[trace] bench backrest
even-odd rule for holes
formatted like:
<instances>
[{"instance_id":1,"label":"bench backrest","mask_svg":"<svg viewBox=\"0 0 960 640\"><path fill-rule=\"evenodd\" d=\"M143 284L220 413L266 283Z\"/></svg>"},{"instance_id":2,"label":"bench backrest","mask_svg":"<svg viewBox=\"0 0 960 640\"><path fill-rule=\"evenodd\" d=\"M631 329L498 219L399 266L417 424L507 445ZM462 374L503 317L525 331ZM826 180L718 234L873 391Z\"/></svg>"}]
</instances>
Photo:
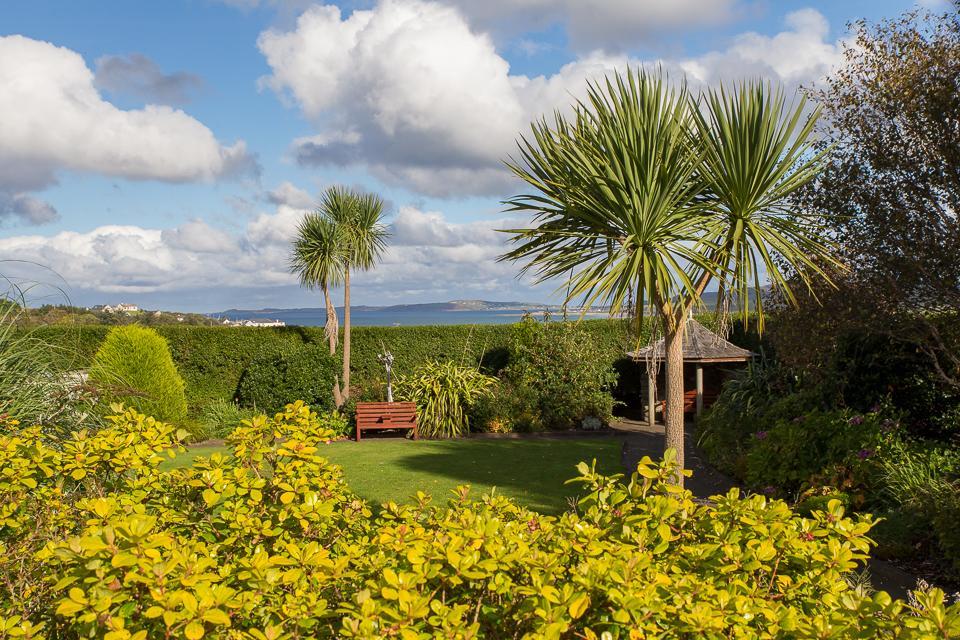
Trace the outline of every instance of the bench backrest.
<instances>
[{"instance_id":1,"label":"bench backrest","mask_svg":"<svg viewBox=\"0 0 960 640\"><path fill-rule=\"evenodd\" d=\"M367 424L377 424L388 421L394 423L405 423L416 424L416 404L411 402L378 403L370 402L356 404L357 425L363 426Z\"/></svg>"}]
</instances>

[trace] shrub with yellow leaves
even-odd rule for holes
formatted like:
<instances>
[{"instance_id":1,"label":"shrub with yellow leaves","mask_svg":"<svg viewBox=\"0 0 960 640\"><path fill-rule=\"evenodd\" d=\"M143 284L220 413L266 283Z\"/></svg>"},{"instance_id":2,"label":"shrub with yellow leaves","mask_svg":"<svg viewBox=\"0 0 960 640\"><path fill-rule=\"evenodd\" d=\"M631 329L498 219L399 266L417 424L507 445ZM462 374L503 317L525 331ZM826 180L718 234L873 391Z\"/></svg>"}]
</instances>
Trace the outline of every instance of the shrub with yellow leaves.
<instances>
[{"instance_id":1,"label":"shrub with yellow leaves","mask_svg":"<svg viewBox=\"0 0 960 640\"><path fill-rule=\"evenodd\" d=\"M345 484L340 469L321 456L323 443L335 436L309 408L297 402L271 418L262 416L243 422L230 437L231 454L198 459L188 468L163 470L159 462L179 450L182 433L133 411L119 412L102 432L77 434L53 447L33 428L0 437L0 637L129 640L160 638L280 640L302 638L693 638L945 638L960 635L960 609L937 590L918 592L912 604L858 590L845 578L868 557L870 517L847 518L838 501L804 519L780 501L731 492L704 504L666 481L677 471L671 454L659 463L644 458L629 479L604 476L584 463L578 468L584 493L576 508L559 517L543 516L498 495L473 500L465 486L442 506L420 493L410 505L387 504L376 518Z\"/></svg>"}]
</instances>

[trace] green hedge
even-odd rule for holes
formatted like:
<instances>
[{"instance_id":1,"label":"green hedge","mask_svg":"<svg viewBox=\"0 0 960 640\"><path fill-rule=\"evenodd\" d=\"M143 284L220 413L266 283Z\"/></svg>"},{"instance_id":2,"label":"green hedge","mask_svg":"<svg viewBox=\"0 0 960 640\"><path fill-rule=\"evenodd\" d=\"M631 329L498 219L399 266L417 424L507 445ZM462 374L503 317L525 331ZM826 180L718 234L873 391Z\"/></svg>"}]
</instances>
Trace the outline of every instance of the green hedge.
<instances>
[{"instance_id":1,"label":"green hedge","mask_svg":"<svg viewBox=\"0 0 960 640\"><path fill-rule=\"evenodd\" d=\"M261 353L287 351L309 344L324 343L323 327L273 327L269 328L178 326L157 326L156 331L167 339L175 362L186 383L188 402L193 415L212 400L233 398L243 373L253 358ZM353 327L352 361L353 383L361 387L383 378L383 369L375 358L385 345L395 356L394 370L398 373L410 372L428 361L451 359L471 364L480 363L487 373L496 373L507 364L514 325L449 325L443 326L377 327ZM36 329L38 336L62 348L63 365L72 369L88 367L96 351L109 330L108 326L49 326ZM581 327L596 343L606 359L621 371L621 379L627 384L633 376L623 374L630 367L624 356L626 351L637 346L624 320L582 320ZM701 317L700 321L711 327L713 319Z\"/></svg>"}]
</instances>

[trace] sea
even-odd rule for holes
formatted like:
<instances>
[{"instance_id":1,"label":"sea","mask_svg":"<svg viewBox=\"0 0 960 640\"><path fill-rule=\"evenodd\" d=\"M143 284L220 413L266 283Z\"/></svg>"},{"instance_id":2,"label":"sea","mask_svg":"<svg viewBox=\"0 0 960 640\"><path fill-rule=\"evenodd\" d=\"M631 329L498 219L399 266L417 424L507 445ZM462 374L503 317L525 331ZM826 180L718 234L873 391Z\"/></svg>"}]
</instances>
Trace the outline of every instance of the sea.
<instances>
[{"instance_id":1,"label":"sea","mask_svg":"<svg viewBox=\"0 0 960 640\"><path fill-rule=\"evenodd\" d=\"M523 310L501 310L421 311L373 310L353 309L351 313L351 325L356 326L420 326L476 324L511 324L519 321L524 315ZM218 316L235 320L249 319L254 320L280 320L291 326L323 326L327 318L323 309L275 309L273 310L239 311L227 312ZM539 318L543 317L543 311L531 311L533 316ZM606 317L605 314L589 314L589 317ZM337 311L342 326L343 320L342 310ZM559 313L552 313L551 317L559 320Z\"/></svg>"},{"instance_id":2,"label":"sea","mask_svg":"<svg viewBox=\"0 0 960 640\"><path fill-rule=\"evenodd\" d=\"M477 311L410 311L378 310L351 310L351 325L356 326L410 326L476 324L507 324L519 321L523 314L519 311L493 311L489 310ZM304 309L285 310L245 311L230 312L224 316L232 320L248 319L261 320L280 320L291 326L323 326L327 320L324 310ZM342 325L343 311L337 311Z\"/></svg>"}]
</instances>

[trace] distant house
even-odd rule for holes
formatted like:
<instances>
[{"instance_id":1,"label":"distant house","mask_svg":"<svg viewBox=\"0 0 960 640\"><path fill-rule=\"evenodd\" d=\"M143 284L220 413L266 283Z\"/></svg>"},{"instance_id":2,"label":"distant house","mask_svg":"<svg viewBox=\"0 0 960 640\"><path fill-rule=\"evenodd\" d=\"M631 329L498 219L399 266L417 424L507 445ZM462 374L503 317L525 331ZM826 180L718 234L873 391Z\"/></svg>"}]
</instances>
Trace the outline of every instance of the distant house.
<instances>
[{"instance_id":1,"label":"distant house","mask_svg":"<svg viewBox=\"0 0 960 640\"><path fill-rule=\"evenodd\" d=\"M273 320L269 319L259 320L246 319L236 320L224 319L221 324L228 326L255 327L283 327L287 325L283 320Z\"/></svg>"},{"instance_id":2,"label":"distant house","mask_svg":"<svg viewBox=\"0 0 960 640\"><path fill-rule=\"evenodd\" d=\"M136 313L140 311L140 309L137 305L126 303L120 303L114 306L104 304L99 310L101 310L108 313ZM93 310L98 310L97 306Z\"/></svg>"}]
</instances>

